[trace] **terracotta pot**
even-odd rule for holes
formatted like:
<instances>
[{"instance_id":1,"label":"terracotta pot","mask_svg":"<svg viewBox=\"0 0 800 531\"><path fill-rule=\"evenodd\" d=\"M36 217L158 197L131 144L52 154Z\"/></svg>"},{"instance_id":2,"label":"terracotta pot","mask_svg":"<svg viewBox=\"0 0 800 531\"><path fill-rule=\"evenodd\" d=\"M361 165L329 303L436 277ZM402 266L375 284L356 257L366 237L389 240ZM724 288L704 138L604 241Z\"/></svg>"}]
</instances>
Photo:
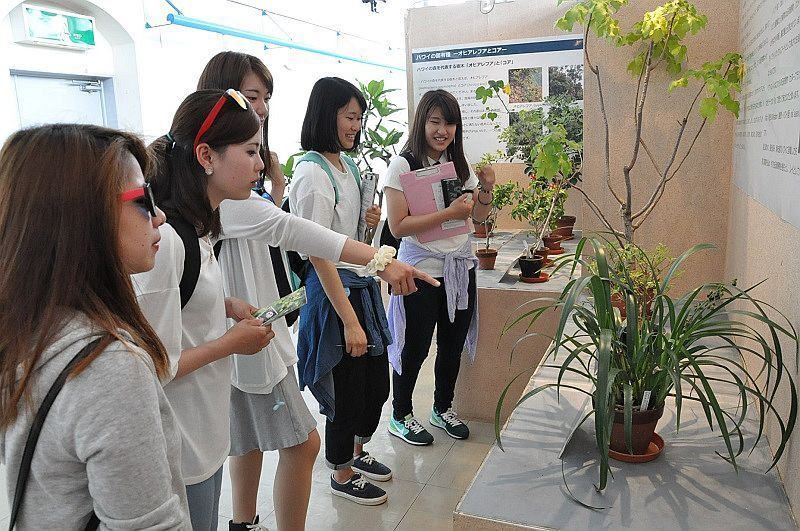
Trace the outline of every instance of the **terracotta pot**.
<instances>
[{"instance_id":1,"label":"terracotta pot","mask_svg":"<svg viewBox=\"0 0 800 531\"><path fill-rule=\"evenodd\" d=\"M561 249L561 243L562 237L558 236L554 236L546 236L543 238L543 242L546 247L553 251Z\"/></svg>"},{"instance_id":2,"label":"terracotta pot","mask_svg":"<svg viewBox=\"0 0 800 531\"><path fill-rule=\"evenodd\" d=\"M632 415L632 443L633 455L640 455L645 454L653 437L658 420L662 417L664 408L663 403L662 406L656 409L651 409L644 411L634 411ZM610 449L623 454L629 454L625 444L624 423L624 412L619 407L615 412L614 422L612 426Z\"/></svg>"},{"instance_id":3,"label":"terracotta pot","mask_svg":"<svg viewBox=\"0 0 800 531\"><path fill-rule=\"evenodd\" d=\"M492 232L493 226L491 222L485 223L477 222L473 221L474 232L475 238L485 238L487 235L487 227L490 234Z\"/></svg>"},{"instance_id":4,"label":"terracotta pot","mask_svg":"<svg viewBox=\"0 0 800 531\"><path fill-rule=\"evenodd\" d=\"M572 238L573 234L573 226L562 226L564 227L559 227L551 231L551 236L558 236L564 239Z\"/></svg>"},{"instance_id":5,"label":"terracotta pot","mask_svg":"<svg viewBox=\"0 0 800 531\"><path fill-rule=\"evenodd\" d=\"M543 258L540 256L534 256L534 258L530 258L526 256L519 257L519 263L522 277L527 278L539 278L543 263Z\"/></svg>"},{"instance_id":6,"label":"terracotta pot","mask_svg":"<svg viewBox=\"0 0 800 531\"><path fill-rule=\"evenodd\" d=\"M479 261L479 270L493 270L495 266L495 263L497 255L497 251L493 249L488 249L482 248L477 251L476 255Z\"/></svg>"},{"instance_id":7,"label":"terracotta pot","mask_svg":"<svg viewBox=\"0 0 800 531\"><path fill-rule=\"evenodd\" d=\"M643 298L641 292L637 298L637 302L645 305L645 316L648 320L652 316L653 310L653 303L655 296L655 291L649 288ZM620 310L620 312L622 319L626 319L627 315L626 306L626 302L620 293L612 293L611 300L612 305Z\"/></svg>"},{"instance_id":8,"label":"terracotta pot","mask_svg":"<svg viewBox=\"0 0 800 531\"><path fill-rule=\"evenodd\" d=\"M534 251L534 255L542 257L545 262L548 257L548 255L550 251L550 249L546 247L542 247Z\"/></svg>"},{"instance_id":9,"label":"terracotta pot","mask_svg":"<svg viewBox=\"0 0 800 531\"><path fill-rule=\"evenodd\" d=\"M562 215L556 223L556 227L565 227L567 226L574 227L576 220L576 216Z\"/></svg>"}]
</instances>

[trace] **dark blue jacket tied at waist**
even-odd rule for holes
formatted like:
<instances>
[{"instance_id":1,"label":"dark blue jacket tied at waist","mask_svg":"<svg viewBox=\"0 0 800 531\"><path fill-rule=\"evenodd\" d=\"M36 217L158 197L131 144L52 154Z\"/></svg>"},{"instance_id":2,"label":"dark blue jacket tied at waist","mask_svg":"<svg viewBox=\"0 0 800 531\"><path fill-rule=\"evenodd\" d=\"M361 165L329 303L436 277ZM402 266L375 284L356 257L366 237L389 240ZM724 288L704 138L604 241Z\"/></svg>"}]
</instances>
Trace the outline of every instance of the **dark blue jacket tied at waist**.
<instances>
[{"instance_id":1,"label":"dark blue jacket tied at waist","mask_svg":"<svg viewBox=\"0 0 800 531\"><path fill-rule=\"evenodd\" d=\"M301 391L307 386L320 404L320 412L332 420L335 413L334 385L332 371L346 353L345 341L339 325L338 315L326 295L314 268L309 267L305 282L307 302L301 309L298 342L298 367L299 383ZM357 290L360 294L364 315L364 326L368 344L373 346L369 347L365 355L376 356L383 355L388 345L392 343L392 337L387 322L379 287L372 277L361 277L351 270L337 269L343 285L348 290Z\"/></svg>"}]
</instances>

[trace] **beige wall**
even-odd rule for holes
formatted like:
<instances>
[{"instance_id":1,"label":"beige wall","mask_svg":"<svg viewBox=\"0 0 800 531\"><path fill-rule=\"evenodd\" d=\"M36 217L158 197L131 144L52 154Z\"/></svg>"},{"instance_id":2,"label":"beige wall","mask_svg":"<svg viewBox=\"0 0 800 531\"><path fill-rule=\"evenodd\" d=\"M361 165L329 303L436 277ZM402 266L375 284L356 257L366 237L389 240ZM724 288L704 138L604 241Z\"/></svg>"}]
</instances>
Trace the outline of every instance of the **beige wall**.
<instances>
[{"instance_id":1,"label":"beige wall","mask_svg":"<svg viewBox=\"0 0 800 531\"><path fill-rule=\"evenodd\" d=\"M773 212L732 184L727 239L727 252L724 275L729 278L737 278L741 287L749 286L766 279L768 280L755 291L755 296L774 305L797 327L800 322L800 269L798 265L798 248L800 244L800 230L786 222ZM800 443L796 433L787 447L778 467L790 502L796 513L800 505ZM785 391L779 394L779 403L775 405L785 419L789 410L789 396ZM780 435L773 421L766 430L774 449ZM798 370L790 349L786 360L796 384L798 383ZM745 26L748 22L743 20L740 25ZM733 174L732 183L737 175ZM774 65L764 65L768 68Z\"/></svg>"},{"instance_id":2,"label":"beige wall","mask_svg":"<svg viewBox=\"0 0 800 531\"><path fill-rule=\"evenodd\" d=\"M723 273L727 228L732 150L733 120L724 116L705 129L680 175L669 186L660 204L637 234L637 243L649 248L660 242L666 244L675 256L700 241L714 243L719 249L695 257L687 265L687 271L679 281L685 287L690 283L719 278ZM409 49L449 44L540 37L561 34L554 27L555 20L567 9L568 3L558 7L555 0L518 0L514 2L498 4L489 15L480 15L477 1L454 5L410 10L407 20L407 45ZM632 54L630 50L621 51L590 38L590 53L601 66L607 108L611 123L612 167L617 190L623 185L622 167L630 160L633 136L631 107L636 87L635 80L625 71ZM707 31L690 39L690 58L693 66L717 59L725 52L736 50L738 31L738 0L695 0L698 10L711 16ZM664 161L678 129L677 124L694 94L689 90L666 95L666 75L658 74L653 78L647 111L657 111L646 115L646 140L657 160ZM595 80L586 74L585 125L585 189L602 207L607 216L617 218L618 206L605 188L603 169L603 133ZM640 205L645 201L656 182L656 174L643 153L632 174L641 192L634 195L634 205ZM599 222L578 197L572 197L566 208L578 217L578 228L600 228ZM631 0L625 27L657 3L652 0ZM498 182L513 178L514 172L504 168ZM501 227L514 226L505 213L501 215ZM409 78L408 85L409 98L413 99L413 86ZM413 101L409 101L409 108L413 113ZM725 18L713 15L725 12Z\"/></svg>"}]
</instances>

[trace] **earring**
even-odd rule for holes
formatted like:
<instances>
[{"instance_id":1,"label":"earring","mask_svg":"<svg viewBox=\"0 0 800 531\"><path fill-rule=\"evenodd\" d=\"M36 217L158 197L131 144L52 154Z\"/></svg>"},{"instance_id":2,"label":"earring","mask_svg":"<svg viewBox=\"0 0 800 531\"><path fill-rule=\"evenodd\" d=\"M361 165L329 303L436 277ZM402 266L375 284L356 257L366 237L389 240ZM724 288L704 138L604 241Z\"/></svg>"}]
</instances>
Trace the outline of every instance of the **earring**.
<instances>
[{"instance_id":1,"label":"earring","mask_svg":"<svg viewBox=\"0 0 800 531\"><path fill-rule=\"evenodd\" d=\"M206 167L205 170L206 175L211 176L213 173L213 169L210 167Z\"/></svg>"}]
</instances>

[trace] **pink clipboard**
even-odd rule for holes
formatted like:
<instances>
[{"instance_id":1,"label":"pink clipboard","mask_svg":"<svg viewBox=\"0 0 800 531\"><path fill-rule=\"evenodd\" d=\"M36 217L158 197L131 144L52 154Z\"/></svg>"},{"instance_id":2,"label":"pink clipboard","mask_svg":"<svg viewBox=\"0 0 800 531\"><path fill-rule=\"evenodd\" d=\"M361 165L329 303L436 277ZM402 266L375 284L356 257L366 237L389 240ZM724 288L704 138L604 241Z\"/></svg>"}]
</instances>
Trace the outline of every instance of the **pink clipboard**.
<instances>
[{"instance_id":1,"label":"pink clipboard","mask_svg":"<svg viewBox=\"0 0 800 531\"><path fill-rule=\"evenodd\" d=\"M449 178L458 178L453 162L448 163L432 166L401 174L399 177L408 206L411 215L422 215L436 212L445 209L441 185L441 180ZM442 224L417 235L418 240L423 243L469 233L469 228L466 220L450 220Z\"/></svg>"}]
</instances>

